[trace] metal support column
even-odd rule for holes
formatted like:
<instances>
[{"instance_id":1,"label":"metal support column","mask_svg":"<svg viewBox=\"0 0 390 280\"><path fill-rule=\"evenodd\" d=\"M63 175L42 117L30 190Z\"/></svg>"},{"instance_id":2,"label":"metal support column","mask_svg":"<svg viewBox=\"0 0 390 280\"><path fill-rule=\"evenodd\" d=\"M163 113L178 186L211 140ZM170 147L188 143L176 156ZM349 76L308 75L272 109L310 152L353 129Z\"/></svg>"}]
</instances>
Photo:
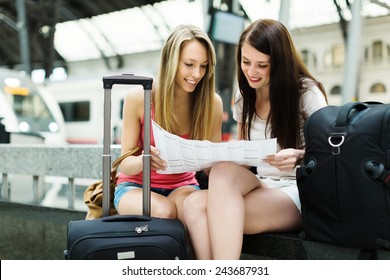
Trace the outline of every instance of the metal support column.
<instances>
[{"instance_id":1,"label":"metal support column","mask_svg":"<svg viewBox=\"0 0 390 280\"><path fill-rule=\"evenodd\" d=\"M71 209L75 209L75 203L74 205L76 189L75 188L75 179L69 177L68 180L69 185L68 190L67 197L68 195L68 208Z\"/></svg>"},{"instance_id":2,"label":"metal support column","mask_svg":"<svg viewBox=\"0 0 390 280\"><path fill-rule=\"evenodd\" d=\"M352 6L352 18L349 24L348 30L348 34L347 43L345 51L345 58L346 58L344 66L344 81L342 89L342 100L343 104L358 99L358 93L359 73L361 53L361 13L360 15L361 7L361 0L354 0Z\"/></svg>"},{"instance_id":3,"label":"metal support column","mask_svg":"<svg viewBox=\"0 0 390 280\"><path fill-rule=\"evenodd\" d=\"M279 16L279 21L288 29L290 29L290 0L282 0L284 1L280 1Z\"/></svg>"},{"instance_id":4,"label":"metal support column","mask_svg":"<svg viewBox=\"0 0 390 280\"><path fill-rule=\"evenodd\" d=\"M17 23L20 45L20 49L21 63L23 66L23 70L27 72L25 73L31 74L30 50L29 45L27 22L27 15L25 5L25 0L16 0L17 10Z\"/></svg>"},{"instance_id":5,"label":"metal support column","mask_svg":"<svg viewBox=\"0 0 390 280\"><path fill-rule=\"evenodd\" d=\"M220 94L223 101L223 107L225 120L223 122L222 127L223 137L228 138L232 133L232 127L235 123L232 117L231 104L232 98L235 93L235 89L233 88L236 78L235 76L236 62L235 58L237 45L230 44L221 42L214 42L216 50L217 59L216 76L216 89ZM239 9L239 5L238 0L228 0L224 2L227 6L227 11L238 15Z\"/></svg>"}]
</instances>

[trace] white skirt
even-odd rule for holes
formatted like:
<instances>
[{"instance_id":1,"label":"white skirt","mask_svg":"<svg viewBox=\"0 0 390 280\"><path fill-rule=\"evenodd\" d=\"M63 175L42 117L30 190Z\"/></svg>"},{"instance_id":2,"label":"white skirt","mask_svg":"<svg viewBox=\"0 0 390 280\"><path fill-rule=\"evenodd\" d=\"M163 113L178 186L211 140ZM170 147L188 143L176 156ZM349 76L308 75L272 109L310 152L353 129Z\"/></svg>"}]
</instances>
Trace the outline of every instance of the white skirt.
<instances>
[{"instance_id":1,"label":"white skirt","mask_svg":"<svg viewBox=\"0 0 390 280\"><path fill-rule=\"evenodd\" d=\"M298 186L297 188L296 180L278 179L274 179L266 177L260 177L258 176L259 180L260 180L266 184L269 188L277 188L279 189L288 195L292 200L300 212L301 212L301 205L299 197Z\"/></svg>"}]
</instances>

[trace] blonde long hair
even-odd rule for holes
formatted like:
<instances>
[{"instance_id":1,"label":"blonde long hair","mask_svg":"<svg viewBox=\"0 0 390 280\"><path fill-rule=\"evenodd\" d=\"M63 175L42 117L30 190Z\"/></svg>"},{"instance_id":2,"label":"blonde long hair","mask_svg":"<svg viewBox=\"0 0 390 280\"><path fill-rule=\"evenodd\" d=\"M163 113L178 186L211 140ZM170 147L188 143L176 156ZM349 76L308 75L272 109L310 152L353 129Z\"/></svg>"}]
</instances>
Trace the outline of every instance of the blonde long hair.
<instances>
[{"instance_id":1,"label":"blonde long hair","mask_svg":"<svg viewBox=\"0 0 390 280\"><path fill-rule=\"evenodd\" d=\"M211 135L214 102L215 86L215 71L216 57L214 47L207 34L197 27L192 25L181 25L176 27L166 41L162 49L159 73L158 84L154 98L155 108L155 121L163 128L169 132L174 133L180 122L174 112L174 96L176 84L175 79L179 63L180 55L183 43L193 40L197 40L205 46L207 50L208 60L208 66L205 75L196 87L195 91L191 95L191 108L193 108L193 112L191 120L191 131L190 138L200 140L209 139Z\"/></svg>"}]
</instances>

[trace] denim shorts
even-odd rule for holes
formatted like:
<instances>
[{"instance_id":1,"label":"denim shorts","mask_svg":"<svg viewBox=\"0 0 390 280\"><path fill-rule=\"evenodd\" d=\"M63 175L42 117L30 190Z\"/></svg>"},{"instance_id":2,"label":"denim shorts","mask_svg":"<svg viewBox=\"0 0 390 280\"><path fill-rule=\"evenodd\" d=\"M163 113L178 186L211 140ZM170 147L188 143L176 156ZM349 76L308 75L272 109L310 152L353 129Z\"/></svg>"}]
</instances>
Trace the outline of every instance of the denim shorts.
<instances>
[{"instance_id":1,"label":"denim shorts","mask_svg":"<svg viewBox=\"0 0 390 280\"><path fill-rule=\"evenodd\" d=\"M133 182L124 182L116 186L114 194L114 205L116 209L118 209L118 205L120 200L125 193L132 190L140 188L144 187L143 186L137 183ZM166 196L182 187L180 187L175 189L155 188L151 188L151 191L164 196ZM200 190L200 187L196 185L188 185L190 186L197 190Z\"/></svg>"}]
</instances>

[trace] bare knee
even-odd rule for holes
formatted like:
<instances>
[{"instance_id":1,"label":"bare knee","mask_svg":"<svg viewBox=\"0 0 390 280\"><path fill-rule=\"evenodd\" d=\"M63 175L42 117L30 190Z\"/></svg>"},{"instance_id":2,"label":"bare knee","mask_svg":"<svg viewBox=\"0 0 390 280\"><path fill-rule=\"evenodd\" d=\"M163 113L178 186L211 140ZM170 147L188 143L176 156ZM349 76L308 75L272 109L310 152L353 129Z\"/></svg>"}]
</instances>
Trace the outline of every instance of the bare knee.
<instances>
[{"instance_id":1,"label":"bare knee","mask_svg":"<svg viewBox=\"0 0 390 280\"><path fill-rule=\"evenodd\" d=\"M154 217L160 218L171 219L176 219L177 217L177 212L175 204L169 201L165 201L164 203L158 203L154 201L151 202L152 206L151 215Z\"/></svg>"},{"instance_id":2,"label":"bare knee","mask_svg":"<svg viewBox=\"0 0 390 280\"><path fill-rule=\"evenodd\" d=\"M217 177L223 177L226 175L230 176L234 174L229 171L234 171L237 166L239 166L231 162L218 162L211 168L210 172L209 177L214 176L212 177L219 176ZM222 179L224 178L220 178Z\"/></svg>"},{"instance_id":3,"label":"bare knee","mask_svg":"<svg viewBox=\"0 0 390 280\"><path fill-rule=\"evenodd\" d=\"M214 192L214 191L219 189L224 192L229 192L233 191L234 192L238 191L237 185L241 184L241 180L243 176L246 172L249 172L246 168L231 162L220 162L212 167L209 176L209 189Z\"/></svg>"},{"instance_id":4,"label":"bare knee","mask_svg":"<svg viewBox=\"0 0 390 280\"><path fill-rule=\"evenodd\" d=\"M205 216L207 212L207 191L203 190L205 191L197 191L192 193L184 200L183 205L183 211L184 219L186 223L195 223L200 217L204 215Z\"/></svg>"}]
</instances>

